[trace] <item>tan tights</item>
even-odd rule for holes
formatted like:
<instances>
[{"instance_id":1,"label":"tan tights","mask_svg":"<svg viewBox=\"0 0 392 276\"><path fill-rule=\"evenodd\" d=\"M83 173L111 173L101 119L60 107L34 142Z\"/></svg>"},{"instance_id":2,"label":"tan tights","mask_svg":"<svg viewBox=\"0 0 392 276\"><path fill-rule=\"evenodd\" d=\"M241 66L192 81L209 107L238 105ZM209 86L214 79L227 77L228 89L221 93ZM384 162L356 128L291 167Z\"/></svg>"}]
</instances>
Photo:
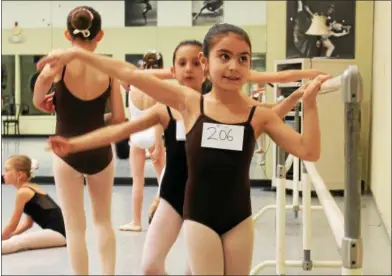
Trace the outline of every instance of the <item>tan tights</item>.
<instances>
[{"instance_id":1,"label":"tan tights","mask_svg":"<svg viewBox=\"0 0 392 276\"><path fill-rule=\"evenodd\" d=\"M21 251L40 249L56 247L61 247L66 245L66 240L64 236L58 232L50 229L44 229L36 232L24 233L17 235L11 237L10 239L2 241L2 255L14 253Z\"/></svg>"},{"instance_id":2,"label":"tan tights","mask_svg":"<svg viewBox=\"0 0 392 276\"><path fill-rule=\"evenodd\" d=\"M64 218L67 240L67 248L69 261L74 274L79 275L88 275L89 271L88 266L88 253L85 239L86 227L86 219L84 209L84 199L83 195L84 189L84 175L76 171L61 159L54 155L53 168L57 194L61 205ZM93 220L97 236L97 240L100 257L102 274L107 275L115 275L116 245L115 236L111 220L112 189L114 180L114 167L112 161L105 169L98 173L93 175L86 175L87 184L92 210Z\"/></svg>"}]
</instances>

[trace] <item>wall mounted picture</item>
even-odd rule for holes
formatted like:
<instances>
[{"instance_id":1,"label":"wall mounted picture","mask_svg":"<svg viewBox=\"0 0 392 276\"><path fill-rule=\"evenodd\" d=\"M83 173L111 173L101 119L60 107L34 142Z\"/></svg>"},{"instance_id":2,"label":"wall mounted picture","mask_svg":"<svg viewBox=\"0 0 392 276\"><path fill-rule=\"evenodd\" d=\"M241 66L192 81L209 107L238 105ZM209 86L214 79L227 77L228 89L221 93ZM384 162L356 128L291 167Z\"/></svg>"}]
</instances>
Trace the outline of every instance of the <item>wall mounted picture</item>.
<instances>
[{"instance_id":1,"label":"wall mounted picture","mask_svg":"<svg viewBox=\"0 0 392 276\"><path fill-rule=\"evenodd\" d=\"M193 26L212 25L223 22L223 15L224 9L223 0L208 0L206 1L192 1L192 18Z\"/></svg>"},{"instance_id":2,"label":"wall mounted picture","mask_svg":"<svg viewBox=\"0 0 392 276\"><path fill-rule=\"evenodd\" d=\"M286 58L315 57L346 59L355 59L355 1L308 1L296 0L294 1L287 1L286 36Z\"/></svg>"},{"instance_id":3,"label":"wall mounted picture","mask_svg":"<svg viewBox=\"0 0 392 276\"><path fill-rule=\"evenodd\" d=\"M157 1L143 0L124 0L125 8L125 26L157 26Z\"/></svg>"}]
</instances>

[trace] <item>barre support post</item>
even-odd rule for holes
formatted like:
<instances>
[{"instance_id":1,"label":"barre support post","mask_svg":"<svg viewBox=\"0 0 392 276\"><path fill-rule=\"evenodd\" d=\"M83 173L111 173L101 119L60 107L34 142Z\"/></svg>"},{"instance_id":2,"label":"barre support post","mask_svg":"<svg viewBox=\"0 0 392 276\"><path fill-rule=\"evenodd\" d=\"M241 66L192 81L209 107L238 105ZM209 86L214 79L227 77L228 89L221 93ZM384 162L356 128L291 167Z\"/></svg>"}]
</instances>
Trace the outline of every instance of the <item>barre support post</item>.
<instances>
[{"instance_id":1,"label":"barre support post","mask_svg":"<svg viewBox=\"0 0 392 276\"><path fill-rule=\"evenodd\" d=\"M293 204L294 214L295 218L298 218L299 204L299 158L294 156L293 157L293 192L292 190L293 196ZM298 102L295 106L295 110L294 125L296 131L300 133L299 119L300 121L299 112L299 106Z\"/></svg>"},{"instance_id":2,"label":"barre support post","mask_svg":"<svg viewBox=\"0 0 392 276\"><path fill-rule=\"evenodd\" d=\"M285 232L286 224L286 186L285 180L286 182L285 154L284 150L278 146L277 151L278 158L277 169L277 186L276 195L277 199L276 222L276 275L285 275L286 273L285 269L286 253L286 230Z\"/></svg>"},{"instance_id":3,"label":"barre support post","mask_svg":"<svg viewBox=\"0 0 392 276\"><path fill-rule=\"evenodd\" d=\"M311 249L311 188L310 181L306 167L302 164L302 193L303 211L302 216L303 220L302 224L303 244L303 270L308 271L312 270Z\"/></svg>"},{"instance_id":4,"label":"barre support post","mask_svg":"<svg viewBox=\"0 0 392 276\"><path fill-rule=\"evenodd\" d=\"M277 163L275 176L277 181L277 205L270 205L263 208L258 214L254 216L254 220L266 211L276 208L276 259L264 261L251 270L251 275L255 275L264 268L275 266L277 275L286 275L286 267L302 267L304 271L320 267L332 267L341 268L341 275L362 275L363 245L361 235L361 200L360 169L359 155L360 151L360 118L361 114L360 103L362 99L362 81L357 66L349 66L343 73L323 83L320 90L319 94L329 93L341 89L345 112L345 198L343 215L313 163L302 160L302 184L303 202L298 209L303 211L302 217L303 227L303 260L285 260L286 233L285 228L285 211L296 206L294 198L292 206L286 205L285 184L286 172L285 153L282 148L277 147ZM311 211L313 210L323 209L326 215L341 255L341 261L327 261L311 260ZM311 191L310 182L312 182L320 202L322 206L311 206Z\"/></svg>"},{"instance_id":5,"label":"barre support post","mask_svg":"<svg viewBox=\"0 0 392 276\"><path fill-rule=\"evenodd\" d=\"M342 96L345 107L345 164L345 190L344 219L345 223L344 228L344 236L342 240L341 254L343 262L342 275L362 275L363 249L361 234L361 194L360 171L360 163L359 159L360 147L360 130L362 90L362 81L357 66L351 66L342 74Z\"/></svg>"}]
</instances>

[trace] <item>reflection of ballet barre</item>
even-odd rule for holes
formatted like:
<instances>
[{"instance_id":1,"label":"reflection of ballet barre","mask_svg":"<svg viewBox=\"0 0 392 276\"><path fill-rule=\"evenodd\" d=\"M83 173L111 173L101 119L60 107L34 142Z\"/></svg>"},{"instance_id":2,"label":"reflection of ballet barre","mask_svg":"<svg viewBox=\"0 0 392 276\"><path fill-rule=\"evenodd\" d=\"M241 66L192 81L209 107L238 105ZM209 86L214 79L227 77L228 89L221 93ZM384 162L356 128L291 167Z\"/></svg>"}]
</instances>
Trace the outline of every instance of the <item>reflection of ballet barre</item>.
<instances>
[{"instance_id":1,"label":"reflection of ballet barre","mask_svg":"<svg viewBox=\"0 0 392 276\"><path fill-rule=\"evenodd\" d=\"M312 162L303 162L303 179L302 194L303 206L299 209L303 211L303 260L285 260L285 245L286 209L293 208L294 204L285 206L286 198L285 189L286 165L285 154L283 150L278 147L277 184L277 200L276 205L267 206L254 216L255 221L268 210L276 208L276 259L262 262L251 271L251 276L259 273L264 267L276 266L276 274L281 275L286 274L285 267L301 267L305 270L310 270L314 267L332 267L341 268L342 275L362 275L362 241L360 229L361 199L359 172L360 118L360 103L362 99L362 81L357 66L349 66L343 73L323 83L321 89L320 94L330 93L342 88L342 98L345 105L345 183L344 191L345 197L343 215ZM311 256L311 209L320 210L319 206L311 206L311 189L309 179L313 183L316 193L327 218L340 252L342 261L312 261Z\"/></svg>"}]
</instances>

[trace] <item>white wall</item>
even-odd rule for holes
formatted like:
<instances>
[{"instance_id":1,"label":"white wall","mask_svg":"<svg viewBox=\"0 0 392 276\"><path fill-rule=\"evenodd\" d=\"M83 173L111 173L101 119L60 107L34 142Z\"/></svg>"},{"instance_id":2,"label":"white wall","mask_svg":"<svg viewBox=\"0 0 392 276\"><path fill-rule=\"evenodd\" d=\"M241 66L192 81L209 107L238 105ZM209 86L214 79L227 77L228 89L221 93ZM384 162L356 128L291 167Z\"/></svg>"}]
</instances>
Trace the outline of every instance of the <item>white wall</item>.
<instances>
[{"instance_id":1,"label":"white wall","mask_svg":"<svg viewBox=\"0 0 392 276\"><path fill-rule=\"evenodd\" d=\"M50 27L51 22L50 18L51 10L51 1L1 1L2 9L2 29L8 29L13 27L16 20L22 28L41 28Z\"/></svg>"},{"instance_id":2,"label":"white wall","mask_svg":"<svg viewBox=\"0 0 392 276\"><path fill-rule=\"evenodd\" d=\"M2 1L2 28L6 29L14 27L14 22L17 21L22 28L40 28L55 27L66 28L66 19L69 12L74 8L81 5L85 5L90 6L98 10L101 15L104 28L105 27L124 27L124 18L125 14L124 9L124 1Z\"/></svg>"},{"instance_id":3,"label":"white wall","mask_svg":"<svg viewBox=\"0 0 392 276\"><path fill-rule=\"evenodd\" d=\"M192 26L192 17L191 13L192 9L192 1L158 1L157 6L157 18L158 26Z\"/></svg>"},{"instance_id":4,"label":"white wall","mask_svg":"<svg viewBox=\"0 0 392 276\"><path fill-rule=\"evenodd\" d=\"M192 1L192 9L191 11L195 12L199 12L199 11L203 6L203 1ZM207 9L205 12L209 12Z\"/></svg>"},{"instance_id":5,"label":"white wall","mask_svg":"<svg viewBox=\"0 0 392 276\"><path fill-rule=\"evenodd\" d=\"M124 27L125 17L124 5L124 1L52 1L52 17L53 27L57 27L66 28L66 19L69 12L74 8L78 6L83 5L90 6L95 9L100 13L102 19L102 23L105 28L120 27Z\"/></svg>"},{"instance_id":6,"label":"white wall","mask_svg":"<svg viewBox=\"0 0 392 276\"><path fill-rule=\"evenodd\" d=\"M124 18L125 14L124 7L124 1L2 1L2 29L11 29L17 20L22 28L41 28L56 27L65 28L66 24L66 18L70 10L77 6L82 5L90 6L98 10L101 15L104 28L124 27ZM266 1L224 1L224 22L245 26L266 24ZM192 0L191 1L158 1L157 6L157 16L158 26L192 26ZM201 5L203 1L195 1L193 5Z\"/></svg>"},{"instance_id":7,"label":"white wall","mask_svg":"<svg viewBox=\"0 0 392 276\"><path fill-rule=\"evenodd\" d=\"M224 1L224 22L236 25L266 25L267 17L267 1Z\"/></svg>"},{"instance_id":8,"label":"white wall","mask_svg":"<svg viewBox=\"0 0 392 276\"><path fill-rule=\"evenodd\" d=\"M386 228L391 238L391 1L375 1L374 25L373 58L373 82L371 134L371 155L370 170L371 188L373 195Z\"/></svg>"}]
</instances>

